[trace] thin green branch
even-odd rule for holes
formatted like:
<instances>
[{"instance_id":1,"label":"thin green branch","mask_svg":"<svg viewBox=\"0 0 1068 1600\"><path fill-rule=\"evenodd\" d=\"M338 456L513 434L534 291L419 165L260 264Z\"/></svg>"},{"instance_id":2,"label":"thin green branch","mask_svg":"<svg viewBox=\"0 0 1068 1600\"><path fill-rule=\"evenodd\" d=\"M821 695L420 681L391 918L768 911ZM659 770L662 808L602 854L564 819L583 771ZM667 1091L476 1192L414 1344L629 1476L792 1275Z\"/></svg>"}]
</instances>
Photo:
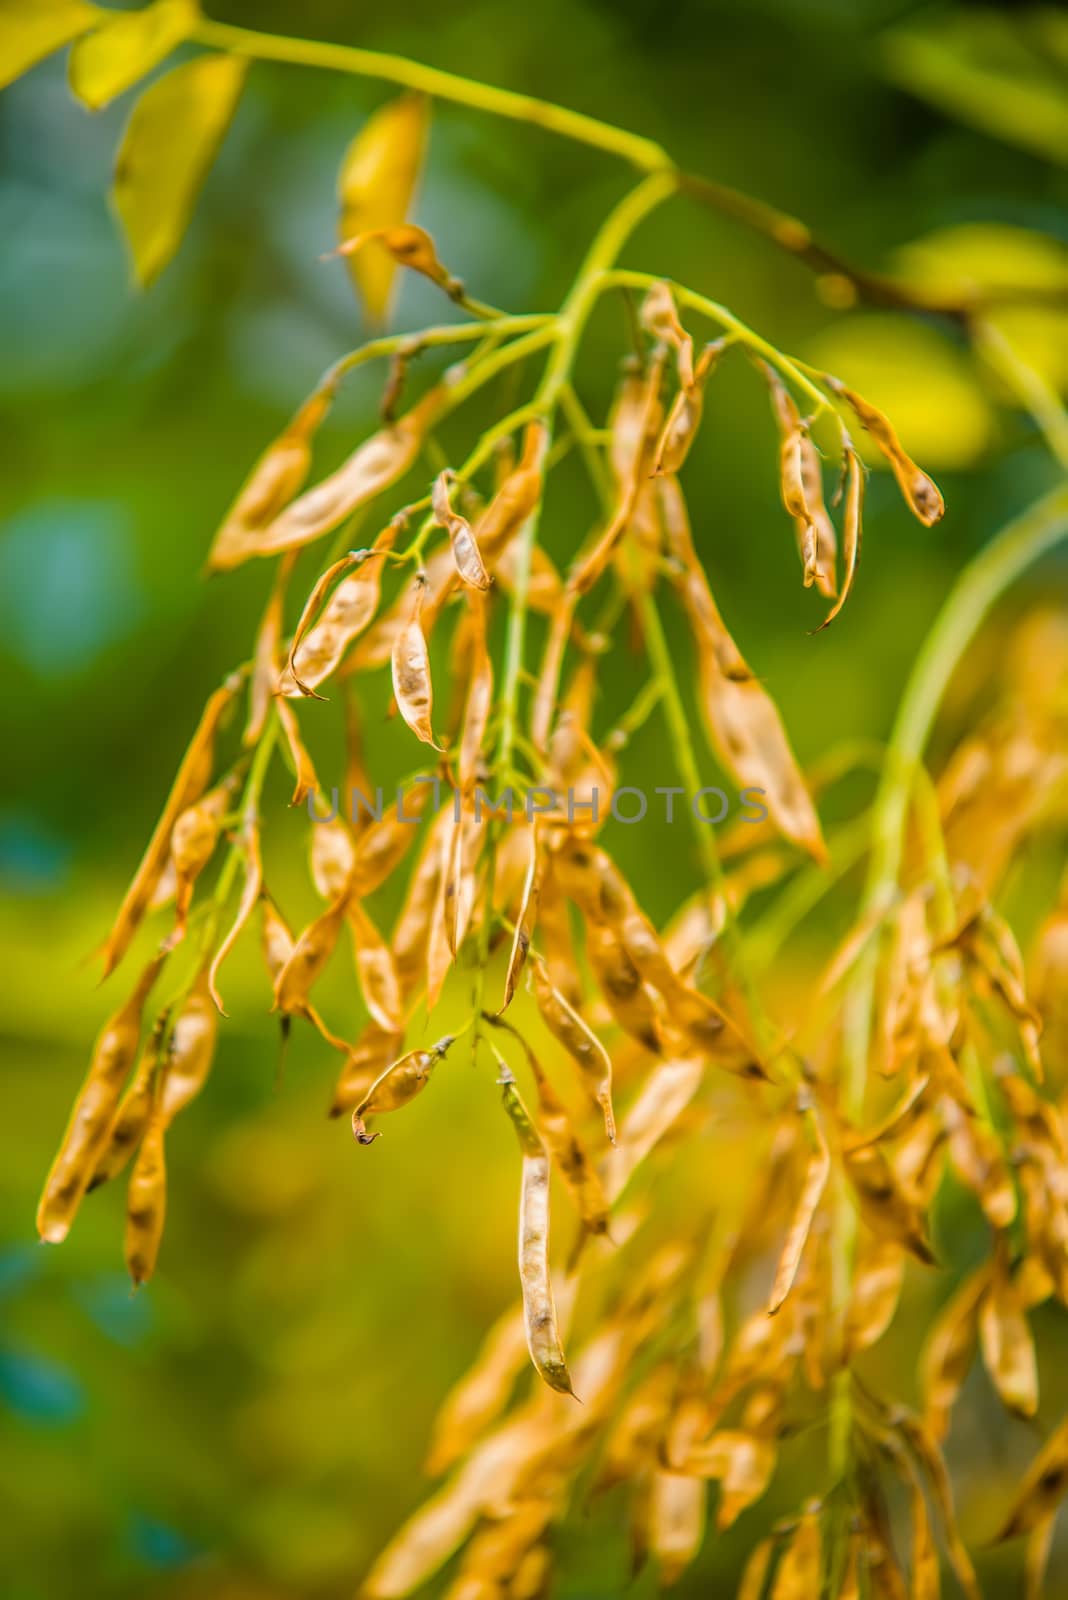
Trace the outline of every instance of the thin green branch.
<instances>
[{"instance_id":1,"label":"thin green branch","mask_svg":"<svg viewBox=\"0 0 1068 1600\"><path fill-rule=\"evenodd\" d=\"M254 58L329 70L386 82L484 112L538 127L619 157L640 170L653 171L671 167L670 158L660 145L639 135L532 96L490 86L395 55L332 43L278 36L203 19L192 36L203 45Z\"/></svg>"},{"instance_id":2,"label":"thin green branch","mask_svg":"<svg viewBox=\"0 0 1068 1600\"><path fill-rule=\"evenodd\" d=\"M801 392L814 402L817 414L830 410L838 418L828 395L808 378L797 364L740 320L724 306L690 289L671 282L672 292L680 307L687 307L717 323L731 333L733 337L773 365ZM618 269L604 274L599 284L599 293L616 286L647 290L658 282L669 281L647 273Z\"/></svg>"}]
</instances>

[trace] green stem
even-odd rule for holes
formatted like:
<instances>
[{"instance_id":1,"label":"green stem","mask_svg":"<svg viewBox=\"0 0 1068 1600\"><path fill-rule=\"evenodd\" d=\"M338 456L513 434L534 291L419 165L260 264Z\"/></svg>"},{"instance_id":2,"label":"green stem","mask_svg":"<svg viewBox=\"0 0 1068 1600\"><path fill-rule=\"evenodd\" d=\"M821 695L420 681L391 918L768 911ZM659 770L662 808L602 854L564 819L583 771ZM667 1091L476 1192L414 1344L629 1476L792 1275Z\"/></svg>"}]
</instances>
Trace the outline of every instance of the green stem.
<instances>
[{"instance_id":1,"label":"green stem","mask_svg":"<svg viewBox=\"0 0 1068 1600\"><path fill-rule=\"evenodd\" d=\"M973 558L955 582L916 660L897 713L873 810L873 846L860 920L888 907L896 893L902 861L911 785L924 754L942 698L959 663L995 603L1023 573L1068 534L1068 485L1056 488L1012 521ZM842 1111L851 1121L861 1116L866 1085L879 953L879 939L875 939L861 957L846 1007L843 1047ZM840 1192L834 1260L834 1301L840 1317L848 1301L857 1216L845 1190ZM832 1400L830 1461L833 1475L840 1477L848 1470L851 1402L848 1368L837 1373Z\"/></svg>"},{"instance_id":2,"label":"green stem","mask_svg":"<svg viewBox=\"0 0 1068 1600\"><path fill-rule=\"evenodd\" d=\"M240 813L243 820L258 812L263 788L279 729L278 719L272 708L249 768L240 806ZM204 951L213 937L218 919L232 890L242 853L240 844L236 842L231 845L213 893L210 923L204 934Z\"/></svg>"},{"instance_id":3,"label":"green stem","mask_svg":"<svg viewBox=\"0 0 1068 1600\"><path fill-rule=\"evenodd\" d=\"M536 396L547 410L556 405L569 379L578 343L587 319L619 254L633 231L648 214L677 191L678 175L670 169L654 172L629 192L610 214L596 235L560 313L558 324L559 338Z\"/></svg>"},{"instance_id":4,"label":"green stem","mask_svg":"<svg viewBox=\"0 0 1068 1600\"><path fill-rule=\"evenodd\" d=\"M676 180L672 173L659 172L643 180L618 203L599 229L554 325L555 343L532 406L549 421L570 380L571 370L585 323L597 300L599 282L644 217L676 190ZM523 660L532 554L537 534L537 513L529 517L518 538L512 602L507 629L501 697L501 730L497 756L498 767L503 770L511 765L518 701L518 691Z\"/></svg>"},{"instance_id":5,"label":"green stem","mask_svg":"<svg viewBox=\"0 0 1068 1600\"><path fill-rule=\"evenodd\" d=\"M721 898L724 909L724 942L727 947L733 971L748 1005L754 1026L762 1028L762 1011L754 982L749 974L738 928L729 905L724 876L711 825L700 820L694 808L695 797L703 786L691 735L691 730L668 643L653 595L647 591L641 596L640 611L648 656L660 691L678 773L687 791L687 808L707 887Z\"/></svg>"},{"instance_id":6,"label":"green stem","mask_svg":"<svg viewBox=\"0 0 1068 1600\"><path fill-rule=\"evenodd\" d=\"M277 36L204 19L196 28L192 37L205 46L260 59L319 68L383 81L494 115L535 126L618 156L640 170L653 171L671 167L670 157L657 143L580 113L528 95L486 85L391 54L326 42Z\"/></svg>"},{"instance_id":7,"label":"green stem","mask_svg":"<svg viewBox=\"0 0 1068 1600\"><path fill-rule=\"evenodd\" d=\"M489 321L435 325L413 333L392 334L371 340L335 361L320 380L319 388L324 388L352 370L371 361L399 353L416 355L429 348L480 340L490 337L526 333L553 321L552 313L532 313L512 316L502 316Z\"/></svg>"},{"instance_id":8,"label":"green stem","mask_svg":"<svg viewBox=\"0 0 1068 1600\"><path fill-rule=\"evenodd\" d=\"M720 304L697 292L671 282L672 293L680 307L688 307L722 326L743 344L780 370L792 384L814 402L818 412L834 410L827 394L804 375L799 366ZM664 279L648 273L618 269L605 274L601 280L599 290L622 287L646 290Z\"/></svg>"}]
</instances>

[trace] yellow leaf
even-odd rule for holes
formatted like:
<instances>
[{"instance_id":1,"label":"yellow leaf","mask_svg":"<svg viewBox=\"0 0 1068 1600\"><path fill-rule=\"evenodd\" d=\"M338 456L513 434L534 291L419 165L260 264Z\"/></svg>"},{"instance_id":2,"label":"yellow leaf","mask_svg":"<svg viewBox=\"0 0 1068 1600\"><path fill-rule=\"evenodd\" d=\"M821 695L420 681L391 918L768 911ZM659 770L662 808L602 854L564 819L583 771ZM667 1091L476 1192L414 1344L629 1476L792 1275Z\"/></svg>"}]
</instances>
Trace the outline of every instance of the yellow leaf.
<instances>
[{"instance_id":1,"label":"yellow leaf","mask_svg":"<svg viewBox=\"0 0 1068 1600\"><path fill-rule=\"evenodd\" d=\"M902 275L923 291L950 296L994 291L994 300L983 318L994 325L1024 363L1040 373L1055 390L1068 395L1068 253L1061 241L1048 235L1004 224L972 223L938 230L900 249L894 258ZM1035 292L1033 304L1001 302L996 295L1009 287ZM1016 403L1007 390L999 399Z\"/></svg>"},{"instance_id":2,"label":"yellow leaf","mask_svg":"<svg viewBox=\"0 0 1068 1600\"><path fill-rule=\"evenodd\" d=\"M94 26L101 14L96 7L77 0L0 0L0 88L14 81L30 68Z\"/></svg>"},{"instance_id":3,"label":"yellow leaf","mask_svg":"<svg viewBox=\"0 0 1068 1600\"><path fill-rule=\"evenodd\" d=\"M92 110L99 110L136 83L168 56L175 47L189 37L198 20L199 7L195 0L156 0L141 11L114 14L92 33L75 44L69 61L69 81L72 92Z\"/></svg>"},{"instance_id":4,"label":"yellow leaf","mask_svg":"<svg viewBox=\"0 0 1068 1600\"><path fill-rule=\"evenodd\" d=\"M135 105L121 143L116 162L113 200L131 251L135 276L142 288L150 284L173 257L187 225L200 188L233 115L247 69L247 62L234 55L204 55L167 73L144 92Z\"/></svg>"},{"instance_id":5,"label":"yellow leaf","mask_svg":"<svg viewBox=\"0 0 1068 1600\"><path fill-rule=\"evenodd\" d=\"M813 345L815 362L841 379L892 419L906 451L930 470L968 468L981 459L992 442L994 421L977 376L966 357L936 330L913 323L906 316L887 313L867 313L849 317L820 335ZM866 461L877 469L884 469L888 463L863 428L855 432L855 444Z\"/></svg>"},{"instance_id":6,"label":"yellow leaf","mask_svg":"<svg viewBox=\"0 0 1068 1600\"><path fill-rule=\"evenodd\" d=\"M428 103L422 95L404 94L376 111L351 143L342 162L338 179L339 217L338 236L342 244L356 236L395 228L405 222L424 160L428 123ZM371 321L384 321L388 313L396 268L395 259L380 242L372 240L362 249L348 257L349 270L358 295Z\"/></svg>"}]
</instances>

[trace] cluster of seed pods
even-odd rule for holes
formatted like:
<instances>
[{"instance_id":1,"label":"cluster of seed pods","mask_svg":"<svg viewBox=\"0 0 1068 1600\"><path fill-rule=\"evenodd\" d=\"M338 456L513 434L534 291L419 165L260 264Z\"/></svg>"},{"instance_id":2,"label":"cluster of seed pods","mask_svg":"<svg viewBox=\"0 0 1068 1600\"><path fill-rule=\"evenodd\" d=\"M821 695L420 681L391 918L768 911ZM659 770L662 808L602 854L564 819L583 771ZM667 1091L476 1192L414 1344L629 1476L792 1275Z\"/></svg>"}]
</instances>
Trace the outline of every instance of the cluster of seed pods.
<instances>
[{"instance_id":1,"label":"cluster of seed pods","mask_svg":"<svg viewBox=\"0 0 1068 1600\"><path fill-rule=\"evenodd\" d=\"M577 1495L629 1483L633 1548L672 1583L700 1554L710 1481L719 1487L715 1526L723 1531L766 1492L792 1430L847 1385L857 1471L846 1492L814 1497L756 1546L741 1585L745 1598L937 1592L936 1530L964 1592L978 1593L939 1448L976 1343L1005 1405L1030 1416L1039 1402L1028 1311L1050 1296L1068 1302L1068 1162L1062 1112L1068 912L1064 898L1041 935L1033 984L993 896L1020 840L1061 817L1048 797L1064 789L1063 708L1022 682L1009 720L980 728L931 791L895 901L850 930L796 1016L771 1018L734 951L739 917L756 893L831 869L815 800L834 774L802 773L771 695L732 639L690 524L681 473L699 441L706 392L740 349L767 383L779 452L770 451L803 573L837 618L858 576L866 469L846 422L859 424L925 526L942 516L942 498L880 411L833 376L813 375L734 329L697 349L668 282L651 278L605 426L591 426L573 389L539 387L453 466L434 431L491 375L561 336L553 318L509 319L469 300L424 231L361 203L381 153L363 146L346 163L342 254L379 292L397 266L421 272L474 316L450 336L475 348L400 410L415 358L449 330L395 340L381 427L309 488L317 434L352 358L333 367L255 464L213 540L209 571L275 563L251 656L209 699L102 954L109 975L170 905L174 914L125 1002L104 1028L39 1206L41 1237L61 1241L88 1191L130 1169L125 1257L136 1285L151 1277L164 1232L166 1136L209 1076L222 1009L222 967L258 922L267 992L284 1028L306 1023L341 1060L330 1113L349 1116L361 1162L386 1117L428 1090L446 1099L450 1062L466 1035L519 1140L518 1300L446 1403L434 1433L429 1470L449 1476L374 1565L366 1595L406 1595L456 1557L450 1600L536 1597L546 1586L553 1530ZM762 797L764 821L722 830L717 871L658 929L599 837L633 727L663 700L682 706L653 649L659 604L677 605L695 660L695 704L712 756L727 779ZM301 725L328 691L346 699L349 767L370 793L357 731L363 685L384 671L426 780L390 808L310 823L312 880L325 906L303 929L290 928L265 877L261 796L268 765L279 751L295 775L295 805L324 792ZM894 1319L906 1271L937 1271L930 1208L947 1171L974 1194L992 1232L991 1254L942 1307L922 1357L922 1410L882 1401L854 1368ZM711 1123L745 1130L750 1164L729 1199L706 1188L684 1224L653 1206L638 1174L665 1149L698 1161ZM841 1094L843 990L873 940L881 950L870 1090L859 1112ZM537 540L538 519L553 516L553 470L572 443L586 454L598 502L588 536L561 572ZM1039 1566L1068 1465L1065 1429L1050 1437L1005 1519L1004 1535L1030 1534ZM600 725L596 687L623 620L650 650L652 694L613 728ZM324 1018L314 990L347 936L360 998L356 1018ZM462 1030L434 1039L433 1014L459 965L476 970L475 996ZM899 1560L882 1485L887 1474L906 1486L913 1553ZM554 1173L575 1223L564 1267L549 1249ZM486 807L488 782L550 795L533 813ZM389 138L423 139L421 102L406 98L387 118ZM165 964L188 963L178 994L152 1019L148 997ZM391 929L381 928L375 892L401 879L405 893ZM348 549L356 517L381 529L367 547ZM319 570L300 596L300 554L314 546ZM841 1208L856 1219L842 1286ZM540 658L528 660L529 620L544 617ZM541 1382L511 1400L528 1356Z\"/></svg>"}]
</instances>

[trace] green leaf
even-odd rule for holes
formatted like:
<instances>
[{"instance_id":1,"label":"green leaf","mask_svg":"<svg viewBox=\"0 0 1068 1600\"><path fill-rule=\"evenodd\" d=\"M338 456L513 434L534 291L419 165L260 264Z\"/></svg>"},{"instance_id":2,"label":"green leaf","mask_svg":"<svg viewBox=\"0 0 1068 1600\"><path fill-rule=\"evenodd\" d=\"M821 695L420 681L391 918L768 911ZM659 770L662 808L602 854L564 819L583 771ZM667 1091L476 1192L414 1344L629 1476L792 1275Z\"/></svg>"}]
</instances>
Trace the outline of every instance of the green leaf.
<instances>
[{"instance_id":1,"label":"green leaf","mask_svg":"<svg viewBox=\"0 0 1068 1600\"><path fill-rule=\"evenodd\" d=\"M118 151L112 197L130 249L135 278L142 287L149 285L174 256L187 226L200 189L233 116L247 70L247 61L235 55L204 55L167 73L142 93L133 110Z\"/></svg>"},{"instance_id":2,"label":"green leaf","mask_svg":"<svg viewBox=\"0 0 1068 1600\"><path fill-rule=\"evenodd\" d=\"M193 32L200 15L197 0L156 0L142 11L116 13L93 32L76 43L70 56L69 79L72 92L92 110L99 110L146 75Z\"/></svg>"},{"instance_id":3,"label":"green leaf","mask_svg":"<svg viewBox=\"0 0 1068 1600\"><path fill-rule=\"evenodd\" d=\"M987 8L934 18L888 32L879 42L886 74L898 85L972 127L1060 164L1068 164L1068 81L1056 58L1064 46L1063 37L1039 26L1042 14L1031 13L1035 25L1030 32L1021 26L1020 13L1004 15Z\"/></svg>"},{"instance_id":4,"label":"green leaf","mask_svg":"<svg viewBox=\"0 0 1068 1600\"><path fill-rule=\"evenodd\" d=\"M14 81L30 68L94 26L103 14L95 7L80 0L0 0L0 88Z\"/></svg>"}]
</instances>

